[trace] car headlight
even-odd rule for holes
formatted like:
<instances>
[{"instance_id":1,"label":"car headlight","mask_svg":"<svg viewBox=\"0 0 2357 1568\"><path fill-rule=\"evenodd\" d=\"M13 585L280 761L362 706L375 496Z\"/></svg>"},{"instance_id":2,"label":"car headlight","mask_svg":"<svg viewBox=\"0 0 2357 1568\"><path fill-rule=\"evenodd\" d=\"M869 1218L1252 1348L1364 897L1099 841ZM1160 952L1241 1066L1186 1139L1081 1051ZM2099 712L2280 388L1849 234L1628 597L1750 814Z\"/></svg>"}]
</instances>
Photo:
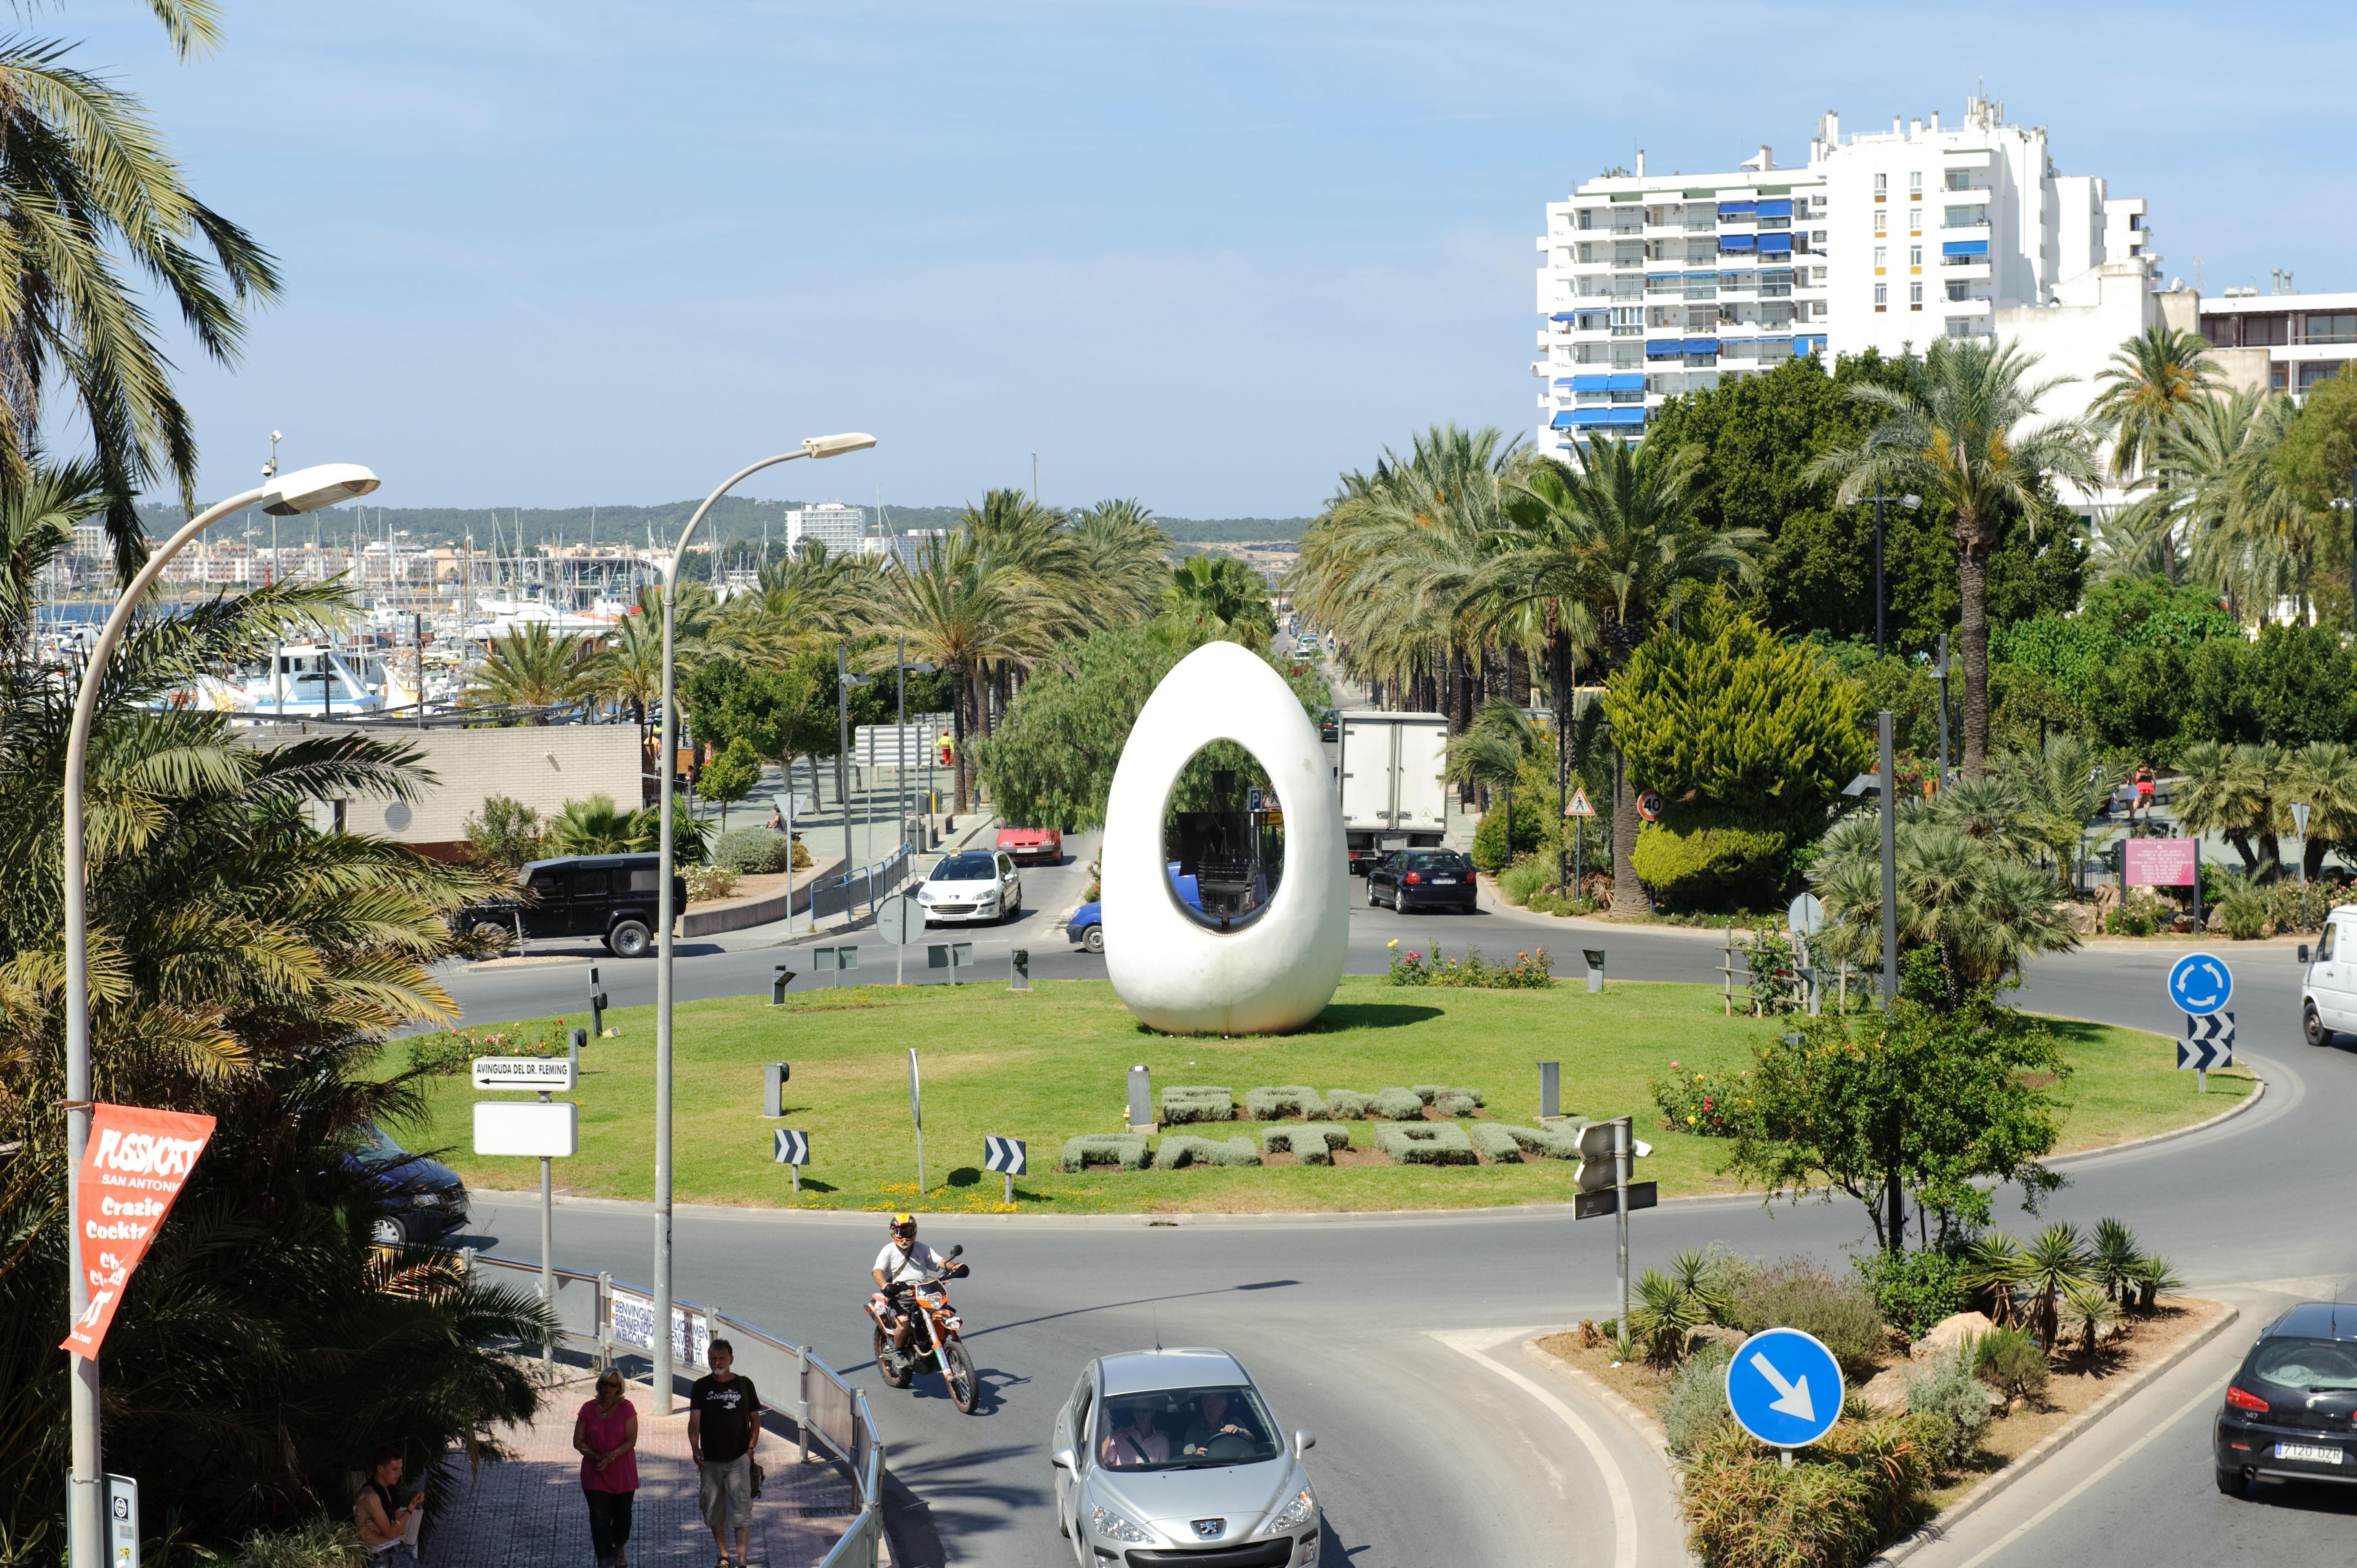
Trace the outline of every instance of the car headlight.
<instances>
[{"instance_id":1,"label":"car headlight","mask_svg":"<svg viewBox=\"0 0 2357 1568\"><path fill-rule=\"evenodd\" d=\"M1307 1523L1315 1512L1317 1506L1313 1492L1306 1487L1286 1503L1267 1522L1264 1528L1269 1531L1288 1530Z\"/></svg>"},{"instance_id":2,"label":"car headlight","mask_svg":"<svg viewBox=\"0 0 2357 1568\"><path fill-rule=\"evenodd\" d=\"M1145 1530L1118 1512L1098 1506L1092 1509L1091 1517L1092 1526L1101 1535L1114 1541L1130 1543L1143 1543L1152 1539Z\"/></svg>"},{"instance_id":3,"label":"car headlight","mask_svg":"<svg viewBox=\"0 0 2357 1568\"><path fill-rule=\"evenodd\" d=\"M417 1208L435 1208L441 1207L445 1201L443 1195L434 1192L424 1192L414 1195L413 1201Z\"/></svg>"}]
</instances>

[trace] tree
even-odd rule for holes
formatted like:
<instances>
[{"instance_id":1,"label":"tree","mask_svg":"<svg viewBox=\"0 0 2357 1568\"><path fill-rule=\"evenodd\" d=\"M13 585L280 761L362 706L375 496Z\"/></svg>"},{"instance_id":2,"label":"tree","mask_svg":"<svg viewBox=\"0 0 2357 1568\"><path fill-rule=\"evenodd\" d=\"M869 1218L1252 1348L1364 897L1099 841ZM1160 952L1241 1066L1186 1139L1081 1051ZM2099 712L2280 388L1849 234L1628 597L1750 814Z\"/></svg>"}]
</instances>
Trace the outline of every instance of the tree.
<instances>
[{"instance_id":1,"label":"tree","mask_svg":"<svg viewBox=\"0 0 2357 1568\"><path fill-rule=\"evenodd\" d=\"M2197 405L2222 384L2222 374L2210 356L2208 340L2191 331L2155 323L2112 354L2109 366L2094 378L2103 388L2089 409L2089 419L2113 430L2110 474L2115 480L2130 479L2162 456L2165 439Z\"/></svg>"},{"instance_id":2,"label":"tree","mask_svg":"<svg viewBox=\"0 0 2357 1568\"><path fill-rule=\"evenodd\" d=\"M2357 508L2357 378L2345 364L2339 372L2316 384L2307 392L2295 418L2289 419L2272 457L2272 468L2308 513L2324 515L2334 501L2345 499ZM2352 571L2357 575L2357 510L2352 510L2345 531L2352 541ZM2352 575L2352 598L2357 598L2357 575Z\"/></svg>"},{"instance_id":3,"label":"tree","mask_svg":"<svg viewBox=\"0 0 2357 1568\"><path fill-rule=\"evenodd\" d=\"M1172 545L1168 535L1155 521L1151 510L1134 499L1108 499L1071 515L1072 544L1107 625L1117 625L1148 618L1158 609L1165 588L1164 558Z\"/></svg>"},{"instance_id":4,"label":"tree","mask_svg":"<svg viewBox=\"0 0 2357 1568\"><path fill-rule=\"evenodd\" d=\"M552 854L568 855L658 852L661 844L659 804L630 810L619 809L610 796L597 792L584 800L568 801L549 823L544 845ZM673 857L678 864L700 864L706 856L712 826L691 816L683 799L673 797Z\"/></svg>"},{"instance_id":5,"label":"tree","mask_svg":"<svg viewBox=\"0 0 2357 1568\"><path fill-rule=\"evenodd\" d=\"M2276 791L2287 809L2294 802L2308 804L2309 812L2302 852L2305 875L2309 883L2319 879L2325 854L2330 848L2339 847L2346 857L2357 852L2357 755L2347 745L2335 741L2313 741L2287 757Z\"/></svg>"},{"instance_id":6,"label":"tree","mask_svg":"<svg viewBox=\"0 0 2357 1568\"><path fill-rule=\"evenodd\" d=\"M1992 1207L1985 1181L2016 1183L2030 1212L2062 1179L2041 1164L2059 1138L2062 1114L2053 1088L2029 1088L2025 1079L2060 1086L2071 1067L2046 1026L1998 1004L1986 986L1974 989L1953 1009L1938 998L1936 983L1919 968L1910 989L1886 1014L1804 1019L1796 1032L1757 1046L1750 1075L1752 1115L1739 1122L1727 1172L1795 1199L1813 1187L1841 1190L1865 1205L1878 1245L1894 1253L1904 1249L1905 1193L1911 1188L1926 1210L1939 1216L1943 1240L1957 1226L1985 1225Z\"/></svg>"},{"instance_id":7,"label":"tree","mask_svg":"<svg viewBox=\"0 0 2357 1568\"><path fill-rule=\"evenodd\" d=\"M469 683L461 700L468 706L503 706L544 710L569 708L589 700L600 683L594 667L595 650L586 639L552 633L545 623L530 621L494 639L485 655L469 669ZM533 714L534 724L547 724L546 712Z\"/></svg>"},{"instance_id":8,"label":"tree","mask_svg":"<svg viewBox=\"0 0 2357 1568\"><path fill-rule=\"evenodd\" d=\"M747 797L759 782L762 769L761 759L746 738L741 736L730 741L720 756L705 766L698 781L703 797L721 806L720 830L726 832L727 806Z\"/></svg>"},{"instance_id":9,"label":"tree","mask_svg":"<svg viewBox=\"0 0 2357 1568\"><path fill-rule=\"evenodd\" d=\"M1989 726L1988 649L1989 562L2008 514L2035 516L2049 477L2093 487L2098 475L2083 422L2062 420L2029 428L2040 400L2071 378L2027 381L2036 359L2010 344L1996 349L1975 339L1939 339L1900 390L1862 383L1852 393L1881 417L1862 443L1832 450L1811 466L1811 474L1839 479L1844 500L1879 488L1888 493L1919 492L1953 510L1957 553L1962 655L1964 668L1963 771L1978 778L1987 763Z\"/></svg>"},{"instance_id":10,"label":"tree","mask_svg":"<svg viewBox=\"0 0 2357 1568\"><path fill-rule=\"evenodd\" d=\"M461 828L472 857L480 865L500 867L512 876L526 863L539 857L545 836L538 811L500 793L486 797L479 813L468 815Z\"/></svg>"},{"instance_id":11,"label":"tree","mask_svg":"<svg viewBox=\"0 0 2357 1568\"><path fill-rule=\"evenodd\" d=\"M1244 562L1232 556L1207 553L1191 556L1174 568L1165 604L1171 614L1200 619L1213 636L1259 649L1275 636L1275 622L1265 581Z\"/></svg>"},{"instance_id":12,"label":"tree","mask_svg":"<svg viewBox=\"0 0 2357 1568\"><path fill-rule=\"evenodd\" d=\"M94 466L78 462L62 467L37 466L20 485L0 484L0 655L13 661L26 658L30 651L38 580L44 571L70 550L72 528L103 510L107 502Z\"/></svg>"}]
</instances>

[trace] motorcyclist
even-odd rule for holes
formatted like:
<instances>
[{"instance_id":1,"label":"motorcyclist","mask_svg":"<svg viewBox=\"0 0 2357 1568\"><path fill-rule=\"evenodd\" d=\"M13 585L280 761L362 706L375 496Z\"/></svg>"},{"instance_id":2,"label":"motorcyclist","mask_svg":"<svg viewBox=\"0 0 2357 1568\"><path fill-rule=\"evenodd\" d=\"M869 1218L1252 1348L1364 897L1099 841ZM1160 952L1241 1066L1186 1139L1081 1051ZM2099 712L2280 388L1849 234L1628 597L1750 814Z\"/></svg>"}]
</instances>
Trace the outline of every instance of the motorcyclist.
<instances>
[{"instance_id":1,"label":"motorcyclist","mask_svg":"<svg viewBox=\"0 0 2357 1568\"><path fill-rule=\"evenodd\" d=\"M904 1298L914 1287L940 1277L964 1277L969 1271L963 1262L952 1262L918 1239L918 1222L912 1214L904 1212L893 1214L889 1223L889 1238L871 1271L877 1288L885 1294L895 1351L906 1353L914 1323Z\"/></svg>"}]
</instances>

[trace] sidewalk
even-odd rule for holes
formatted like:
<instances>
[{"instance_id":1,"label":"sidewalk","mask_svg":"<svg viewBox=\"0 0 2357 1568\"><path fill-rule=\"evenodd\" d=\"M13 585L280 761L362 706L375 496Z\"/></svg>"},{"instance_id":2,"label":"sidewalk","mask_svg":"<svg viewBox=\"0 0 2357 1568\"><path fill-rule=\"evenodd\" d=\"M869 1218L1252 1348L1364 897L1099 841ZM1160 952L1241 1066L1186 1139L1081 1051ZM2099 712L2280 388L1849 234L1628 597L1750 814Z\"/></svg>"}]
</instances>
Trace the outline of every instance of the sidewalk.
<instances>
[{"instance_id":1,"label":"sidewalk","mask_svg":"<svg viewBox=\"0 0 2357 1568\"><path fill-rule=\"evenodd\" d=\"M574 1415L594 1393L587 1371L578 1371L551 1390L533 1427L503 1434L517 1458L468 1471L462 1460L450 1461L460 1483L457 1499L429 1526L421 1554L422 1568L595 1568L576 1455L570 1447ZM856 1511L856 1495L848 1479L830 1462L794 1466L792 1444L766 1430L758 1454L766 1472L763 1497L753 1504L750 1568L814 1568L847 1528ZM640 1481L627 1557L633 1567L661 1563L710 1565L717 1554L698 1510L695 1472L688 1455L685 1412L661 1420L648 1415L651 1396L642 1383L631 1383L626 1395L641 1413L638 1462Z\"/></svg>"}]
</instances>

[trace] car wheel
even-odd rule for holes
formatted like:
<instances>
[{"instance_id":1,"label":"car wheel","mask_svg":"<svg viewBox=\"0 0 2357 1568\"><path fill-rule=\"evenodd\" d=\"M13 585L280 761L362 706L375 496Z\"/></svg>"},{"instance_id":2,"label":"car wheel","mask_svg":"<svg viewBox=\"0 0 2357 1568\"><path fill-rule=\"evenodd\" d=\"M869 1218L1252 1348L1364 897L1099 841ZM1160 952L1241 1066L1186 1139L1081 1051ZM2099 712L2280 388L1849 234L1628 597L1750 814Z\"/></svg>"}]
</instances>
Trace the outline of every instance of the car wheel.
<instances>
[{"instance_id":1,"label":"car wheel","mask_svg":"<svg viewBox=\"0 0 2357 1568\"><path fill-rule=\"evenodd\" d=\"M1377 890L1370 877L1366 890L1366 901L1369 908L1381 908Z\"/></svg>"},{"instance_id":2,"label":"car wheel","mask_svg":"<svg viewBox=\"0 0 2357 1568\"><path fill-rule=\"evenodd\" d=\"M2309 1046L2319 1047L2330 1046L2333 1039L2333 1032L2323 1026L2313 1001L2303 1004L2303 1031L2306 1041Z\"/></svg>"},{"instance_id":3,"label":"car wheel","mask_svg":"<svg viewBox=\"0 0 2357 1568\"><path fill-rule=\"evenodd\" d=\"M388 1215L379 1218L373 1224L371 1230L371 1240L378 1245L392 1246L404 1245L408 1239L404 1223L397 1217Z\"/></svg>"},{"instance_id":4,"label":"car wheel","mask_svg":"<svg viewBox=\"0 0 2357 1568\"><path fill-rule=\"evenodd\" d=\"M1092 925L1085 929L1081 944L1085 951L1101 955L1104 950L1104 941L1102 925Z\"/></svg>"},{"instance_id":5,"label":"car wheel","mask_svg":"<svg viewBox=\"0 0 2357 1568\"><path fill-rule=\"evenodd\" d=\"M2216 1468L2215 1478L2218 1491L2227 1496L2238 1498L2247 1497L2250 1484L2249 1477L2239 1468Z\"/></svg>"},{"instance_id":6,"label":"car wheel","mask_svg":"<svg viewBox=\"0 0 2357 1568\"><path fill-rule=\"evenodd\" d=\"M652 934L644 924L634 920L623 920L615 926L606 938L606 945L615 956L625 959L634 959L647 956L653 945Z\"/></svg>"}]
</instances>

